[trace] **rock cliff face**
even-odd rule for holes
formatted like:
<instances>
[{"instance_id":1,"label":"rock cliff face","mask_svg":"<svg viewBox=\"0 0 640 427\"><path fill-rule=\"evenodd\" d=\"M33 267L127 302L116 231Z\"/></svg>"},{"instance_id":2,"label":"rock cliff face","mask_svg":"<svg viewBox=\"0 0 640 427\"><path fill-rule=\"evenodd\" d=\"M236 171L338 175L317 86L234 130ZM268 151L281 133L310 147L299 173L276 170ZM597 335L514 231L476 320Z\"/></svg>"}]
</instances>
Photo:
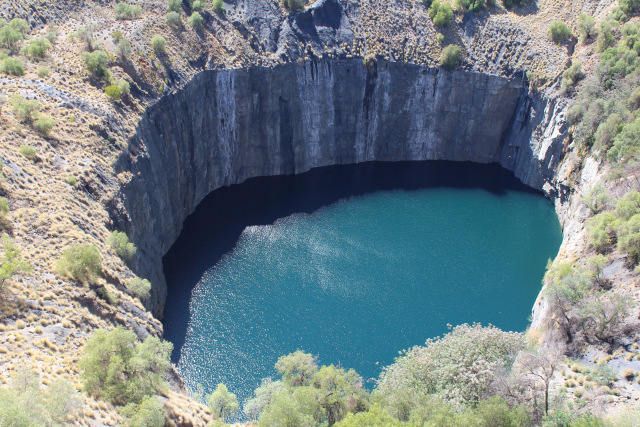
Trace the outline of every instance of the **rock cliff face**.
<instances>
[{"instance_id":1,"label":"rock cliff face","mask_svg":"<svg viewBox=\"0 0 640 427\"><path fill-rule=\"evenodd\" d=\"M119 160L118 170L131 172L132 176L114 203L113 217L117 227L125 230L140 249L133 268L140 275L153 281L153 291L148 306L161 317L166 291L161 259L179 234L184 220L207 194L219 187L239 183L251 177L298 173L321 166L372 161L431 160L466 160L478 162L497 162L515 173L523 182L552 196L557 195L554 176L562 156L565 131L563 119L565 103L530 94L521 77L512 79L463 71L448 72L405 63L381 62L364 65L360 58L285 64L271 68L263 67L202 72L177 93L165 96L147 110L129 147Z\"/></svg>"}]
</instances>

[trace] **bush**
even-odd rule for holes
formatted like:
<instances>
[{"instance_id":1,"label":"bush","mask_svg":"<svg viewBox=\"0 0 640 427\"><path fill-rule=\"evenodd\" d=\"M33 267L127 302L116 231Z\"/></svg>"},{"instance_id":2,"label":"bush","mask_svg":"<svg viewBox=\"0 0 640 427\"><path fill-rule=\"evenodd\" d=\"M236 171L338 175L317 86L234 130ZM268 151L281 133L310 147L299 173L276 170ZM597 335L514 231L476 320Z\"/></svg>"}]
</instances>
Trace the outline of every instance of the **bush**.
<instances>
[{"instance_id":1,"label":"bush","mask_svg":"<svg viewBox=\"0 0 640 427\"><path fill-rule=\"evenodd\" d=\"M105 88L105 94L110 97L113 101L119 101L121 98L121 93L122 91L119 86L115 85L110 85Z\"/></svg>"},{"instance_id":2,"label":"bush","mask_svg":"<svg viewBox=\"0 0 640 427\"><path fill-rule=\"evenodd\" d=\"M40 66L37 70L37 75L42 79L47 77L50 76L51 72L51 71L48 67L44 66Z\"/></svg>"},{"instance_id":3,"label":"bush","mask_svg":"<svg viewBox=\"0 0 640 427\"><path fill-rule=\"evenodd\" d=\"M133 332L122 327L118 327L111 331L100 329L94 332L85 344L83 354L79 364L82 371L81 375L85 390L93 395L118 404L139 403L143 402L144 398L166 389L163 377L170 364L170 355L173 347L171 343L163 341L154 336L149 336L140 344Z\"/></svg>"},{"instance_id":4,"label":"bush","mask_svg":"<svg viewBox=\"0 0 640 427\"><path fill-rule=\"evenodd\" d=\"M133 6L127 4L123 2L119 2L115 7L115 11L116 19L122 20L129 19L135 19L140 18L142 14L142 8L138 5Z\"/></svg>"},{"instance_id":5,"label":"bush","mask_svg":"<svg viewBox=\"0 0 640 427\"><path fill-rule=\"evenodd\" d=\"M596 37L598 33L595 19L591 16L587 15L583 13L579 15L578 25L579 31L579 39L580 43L584 43L588 40L592 40Z\"/></svg>"},{"instance_id":6,"label":"bush","mask_svg":"<svg viewBox=\"0 0 640 427\"><path fill-rule=\"evenodd\" d=\"M130 56L132 52L132 49L131 44L129 40L125 38L122 38L118 43L116 47L116 51L120 58L126 58Z\"/></svg>"},{"instance_id":7,"label":"bush","mask_svg":"<svg viewBox=\"0 0 640 427\"><path fill-rule=\"evenodd\" d=\"M14 29L10 25L6 24L0 27L0 47L3 47L13 52L17 50L19 42L23 40L22 34Z\"/></svg>"},{"instance_id":8,"label":"bush","mask_svg":"<svg viewBox=\"0 0 640 427\"><path fill-rule=\"evenodd\" d=\"M28 41L23 48L23 52L28 56L33 59L41 59L46 56L48 51L52 48L52 44L47 39L41 38L35 38L35 39Z\"/></svg>"},{"instance_id":9,"label":"bush","mask_svg":"<svg viewBox=\"0 0 640 427\"><path fill-rule=\"evenodd\" d=\"M31 122L42 107L37 101L33 100L25 100L22 96L18 95L13 95L10 99L14 113L20 121Z\"/></svg>"},{"instance_id":10,"label":"bush","mask_svg":"<svg viewBox=\"0 0 640 427\"><path fill-rule=\"evenodd\" d=\"M456 9L457 9L465 13L468 12L477 12L485 6L485 0L455 0Z\"/></svg>"},{"instance_id":11,"label":"bush","mask_svg":"<svg viewBox=\"0 0 640 427\"><path fill-rule=\"evenodd\" d=\"M456 45L447 45L442 51L440 58L440 66L449 71L453 70L458 64L460 59L461 53L461 48Z\"/></svg>"},{"instance_id":12,"label":"bush","mask_svg":"<svg viewBox=\"0 0 640 427\"><path fill-rule=\"evenodd\" d=\"M559 43L569 38L571 34L571 32L567 25L562 21L556 19L550 26L547 34L550 40L555 43Z\"/></svg>"},{"instance_id":13,"label":"bush","mask_svg":"<svg viewBox=\"0 0 640 427\"><path fill-rule=\"evenodd\" d=\"M2 255L0 258L0 290L7 280L11 279L12 276L20 274L27 274L32 271L32 266L27 261L23 260L22 251L15 245L15 241L5 233L0 238L0 246L2 250ZM8 206L6 212L2 212L3 218L8 212Z\"/></svg>"},{"instance_id":14,"label":"bush","mask_svg":"<svg viewBox=\"0 0 640 427\"><path fill-rule=\"evenodd\" d=\"M179 13L181 8L182 0L168 0L168 5L167 9L168 11L177 12Z\"/></svg>"},{"instance_id":15,"label":"bush","mask_svg":"<svg viewBox=\"0 0 640 427\"><path fill-rule=\"evenodd\" d=\"M30 30L30 28L26 20L19 18L15 18L10 21L9 26L16 31L17 31L24 36L28 34Z\"/></svg>"},{"instance_id":16,"label":"bush","mask_svg":"<svg viewBox=\"0 0 640 427\"><path fill-rule=\"evenodd\" d=\"M37 150L33 147L26 145L21 145L18 150L20 154L21 154L25 157L30 160L35 160L37 157Z\"/></svg>"},{"instance_id":17,"label":"bush","mask_svg":"<svg viewBox=\"0 0 640 427\"><path fill-rule=\"evenodd\" d=\"M611 248L615 240L615 229L617 221L616 217L611 212L605 212L592 217L587 223L588 239L590 244L600 253L604 253Z\"/></svg>"},{"instance_id":18,"label":"bush","mask_svg":"<svg viewBox=\"0 0 640 427\"><path fill-rule=\"evenodd\" d=\"M88 72L94 77L108 79L110 74L107 65L108 61L108 57L106 53L102 51L95 51L90 53L86 52L83 55L83 59Z\"/></svg>"},{"instance_id":19,"label":"bush","mask_svg":"<svg viewBox=\"0 0 640 427\"><path fill-rule=\"evenodd\" d=\"M105 286L100 286L97 291L98 295L110 305L115 306L119 304L120 300L117 294L114 292L110 290Z\"/></svg>"},{"instance_id":20,"label":"bush","mask_svg":"<svg viewBox=\"0 0 640 427\"><path fill-rule=\"evenodd\" d=\"M137 277L129 280L125 285L126 288L129 293L134 296L141 299L147 298L150 296L151 284L149 280Z\"/></svg>"},{"instance_id":21,"label":"bush","mask_svg":"<svg viewBox=\"0 0 640 427\"><path fill-rule=\"evenodd\" d=\"M144 397L140 404L131 403L124 407L120 413L129 419L126 425L129 427L165 427L165 418L163 410L163 404L155 397Z\"/></svg>"},{"instance_id":22,"label":"bush","mask_svg":"<svg viewBox=\"0 0 640 427\"><path fill-rule=\"evenodd\" d=\"M7 57L0 62L0 72L10 75L17 76L24 76L25 72L24 64L19 60L15 58Z\"/></svg>"},{"instance_id":23,"label":"bush","mask_svg":"<svg viewBox=\"0 0 640 427\"><path fill-rule=\"evenodd\" d=\"M204 19L203 18L198 12L193 12L191 16L188 19L188 24L194 28L200 28L203 24Z\"/></svg>"},{"instance_id":24,"label":"bush","mask_svg":"<svg viewBox=\"0 0 640 427\"><path fill-rule=\"evenodd\" d=\"M156 35L152 37L151 42L152 47L154 51L158 54L160 54L165 53L166 43L166 42L165 38L159 35Z\"/></svg>"},{"instance_id":25,"label":"bush","mask_svg":"<svg viewBox=\"0 0 640 427\"><path fill-rule=\"evenodd\" d=\"M592 214L596 214L603 210L609 204L610 198L608 190L601 183L597 183L587 191L585 193L581 200L590 210Z\"/></svg>"},{"instance_id":26,"label":"bush","mask_svg":"<svg viewBox=\"0 0 640 427\"><path fill-rule=\"evenodd\" d=\"M117 231L113 231L110 235L108 240L109 244L122 259L128 260L132 258L135 254L137 250L136 246L130 242L128 236L123 232Z\"/></svg>"},{"instance_id":27,"label":"bush","mask_svg":"<svg viewBox=\"0 0 640 427\"><path fill-rule=\"evenodd\" d=\"M116 85L120 88L121 92L121 94L126 96L127 95L130 93L130 83L123 79L119 79L116 83Z\"/></svg>"},{"instance_id":28,"label":"bush","mask_svg":"<svg viewBox=\"0 0 640 427\"><path fill-rule=\"evenodd\" d=\"M65 180L69 185L74 186L77 184L77 178L73 175L68 175L65 179Z\"/></svg>"},{"instance_id":29,"label":"bush","mask_svg":"<svg viewBox=\"0 0 640 427\"><path fill-rule=\"evenodd\" d=\"M102 267L102 259L98 250L95 246L88 244L77 244L69 247L63 251L61 257L57 260L56 271L61 275L68 275L73 278L80 281L94 282L101 273Z\"/></svg>"},{"instance_id":30,"label":"bush","mask_svg":"<svg viewBox=\"0 0 640 427\"><path fill-rule=\"evenodd\" d=\"M166 22L170 25L177 27L181 25L182 23L180 16L177 12L173 11L166 13Z\"/></svg>"},{"instance_id":31,"label":"bush","mask_svg":"<svg viewBox=\"0 0 640 427\"><path fill-rule=\"evenodd\" d=\"M434 0L428 10L428 13L433 22L435 26L440 28L447 27L452 23L453 19L453 13L452 9L450 5L446 3L442 3L438 0Z\"/></svg>"},{"instance_id":32,"label":"bush","mask_svg":"<svg viewBox=\"0 0 640 427\"><path fill-rule=\"evenodd\" d=\"M212 7L215 12L219 13L223 13L224 11L224 5L223 0L213 0Z\"/></svg>"},{"instance_id":33,"label":"bush","mask_svg":"<svg viewBox=\"0 0 640 427\"><path fill-rule=\"evenodd\" d=\"M219 418L225 419L234 415L239 411L239 405L235 394L229 392L226 386L220 383L217 386L214 392L207 396L207 401L210 411Z\"/></svg>"},{"instance_id":34,"label":"bush","mask_svg":"<svg viewBox=\"0 0 640 427\"><path fill-rule=\"evenodd\" d=\"M11 384L7 387L0 388L0 417L3 426L22 426L26 427L45 426L58 426L67 425L67 417L81 410L82 406L82 400L71 382L58 380L51 382L45 389L40 386L41 381L37 373L27 370L20 370L13 374Z\"/></svg>"},{"instance_id":35,"label":"bush","mask_svg":"<svg viewBox=\"0 0 640 427\"><path fill-rule=\"evenodd\" d=\"M576 61L566 70L563 73L562 87L566 88L573 85L583 78L584 74L581 68L581 62Z\"/></svg>"},{"instance_id":36,"label":"bush","mask_svg":"<svg viewBox=\"0 0 640 427\"><path fill-rule=\"evenodd\" d=\"M303 9L305 5L305 0L283 0L283 3L284 7L290 10L295 11L299 11Z\"/></svg>"},{"instance_id":37,"label":"bush","mask_svg":"<svg viewBox=\"0 0 640 427\"><path fill-rule=\"evenodd\" d=\"M50 117L43 114L39 114L33 124L34 129L42 136L49 136L55 124L54 119Z\"/></svg>"},{"instance_id":38,"label":"bush","mask_svg":"<svg viewBox=\"0 0 640 427\"><path fill-rule=\"evenodd\" d=\"M192 10L197 11L201 11L203 7L202 3L198 0L195 0L192 4L191 6Z\"/></svg>"},{"instance_id":39,"label":"bush","mask_svg":"<svg viewBox=\"0 0 640 427\"><path fill-rule=\"evenodd\" d=\"M437 42L441 45L444 43L445 37L442 33L438 33L436 37Z\"/></svg>"},{"instance_id":40,"label":"bush","mask_svg":"<svg viewBox=\"0 0 640 427\"><path fill-rule=\"evenodd\" d=\"M640 0L618 0L618 2L620 9L624 12L628 14L634 13L640 9Z\"/></svg>"},{"instance_id":41,"label":"bush","mask_svg":"<svg viewBox=\"0 0 640 427\"><path fill-rule=\"evenodd\" d=\"M502 0L502 2L503 6L507 9L511 9L513 6L517 6L522 7L526 5L529 1L530 0Z\"/></svg>"}]
</instances>

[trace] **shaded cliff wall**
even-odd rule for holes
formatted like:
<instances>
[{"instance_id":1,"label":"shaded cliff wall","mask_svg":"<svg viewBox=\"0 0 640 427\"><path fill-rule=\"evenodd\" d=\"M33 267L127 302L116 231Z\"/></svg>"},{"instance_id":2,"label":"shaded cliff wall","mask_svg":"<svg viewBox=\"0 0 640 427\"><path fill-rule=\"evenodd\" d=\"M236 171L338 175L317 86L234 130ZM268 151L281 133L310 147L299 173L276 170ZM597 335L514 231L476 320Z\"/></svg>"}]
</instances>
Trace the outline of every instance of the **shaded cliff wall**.
<instances>
[{"instance_id":1,"label":"shaded cliff wall","mask_svg":"<svg viewBox=\"0 0 640 427\"><path fill-rule=\"evenodd\" d=\"M370 161L431 160L466 160L478 162L499 162L531 187L551 192L554 173L561 158L564 129L560 113L565 108L554 101L531 96L521 80L461 71L449 72L409 64L384 62L365 66L359 59L284 64L271 68L262 67L202 72L177 93L164 97L148 109L140 123L136 135L119 161L118 169L132 172L131 180L123 186L114 206L114 221L117 227L126 230L139 249L132 269L153 282L152 296L147 305L160 317L167 291L162 271L162 258L179 234L184 220L208 193L222 186L241 182L251 177L304 172L314 167Z\"/></svg>"}]
</instances>

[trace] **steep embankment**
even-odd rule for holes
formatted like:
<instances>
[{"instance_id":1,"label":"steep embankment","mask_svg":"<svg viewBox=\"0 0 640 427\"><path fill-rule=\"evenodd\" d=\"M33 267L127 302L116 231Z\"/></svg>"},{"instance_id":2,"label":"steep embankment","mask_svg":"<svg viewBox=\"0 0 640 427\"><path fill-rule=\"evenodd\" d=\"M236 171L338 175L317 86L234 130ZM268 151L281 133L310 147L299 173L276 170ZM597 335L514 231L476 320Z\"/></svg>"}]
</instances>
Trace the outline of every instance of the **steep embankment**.
<instances>
[{"instance_id":1,"label":"steep embankment","mask_svg":"<svg viewBox=\"0 0 640 427\"><path fill-rule=\"evenodd\" d=\"M556 195L554 176L562 155L566 130L562 118L567 102L530 94L521 77L508 78L464 71L449 72L403 63L383 62L363 64L362 59L313 61L276 66L202 72L177 93L163 98L147 110L118 167L133 175L123 187L114 218L141 250L135 268L141 277L149 277L154 285L151 309L161 316L166 293L161 258L178 236L184 220L207 194L220 186L238 183L252 177L305 172L314 167L372 161L427 160L451 160L500 163L529 186Z\"/></svg>"}]
</instances>

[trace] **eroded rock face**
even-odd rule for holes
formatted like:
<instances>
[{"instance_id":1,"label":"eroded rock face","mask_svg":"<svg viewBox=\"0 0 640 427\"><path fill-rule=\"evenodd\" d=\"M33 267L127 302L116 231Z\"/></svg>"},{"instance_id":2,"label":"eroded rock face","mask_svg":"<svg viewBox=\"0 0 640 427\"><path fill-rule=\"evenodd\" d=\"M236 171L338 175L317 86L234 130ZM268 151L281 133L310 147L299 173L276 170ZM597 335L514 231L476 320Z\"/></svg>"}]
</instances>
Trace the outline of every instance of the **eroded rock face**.
<instances>
[{"instance_id":1,"label":"eroded rock face","mask_svg":"<svg viewBox=\"0 0 640 427\"><path fill-rule=\"evenodd\" d=\"M147 304L160 317L167 292L162 270L162 257L178 237L184 220L207 194L219 187L241 182L251 177L300 173L315 167L372 161L429 160L466 160L485 163L496 162L513 171L523 182L552 196L556 196L555 171L561 159L565 132L562 102L530 95L522 80L461 71L449 72L403 63L373 63L365 66L360 58L287 64L271 68L260 67L202 72L177 93L164 97L148 109L139 125L137 134L120 160L118 168L132 172L133 177L121 190L114 214L116 225L126 231L139 249L133 270L153 283L152 299Z\"/></svg>"}]
</instances>

